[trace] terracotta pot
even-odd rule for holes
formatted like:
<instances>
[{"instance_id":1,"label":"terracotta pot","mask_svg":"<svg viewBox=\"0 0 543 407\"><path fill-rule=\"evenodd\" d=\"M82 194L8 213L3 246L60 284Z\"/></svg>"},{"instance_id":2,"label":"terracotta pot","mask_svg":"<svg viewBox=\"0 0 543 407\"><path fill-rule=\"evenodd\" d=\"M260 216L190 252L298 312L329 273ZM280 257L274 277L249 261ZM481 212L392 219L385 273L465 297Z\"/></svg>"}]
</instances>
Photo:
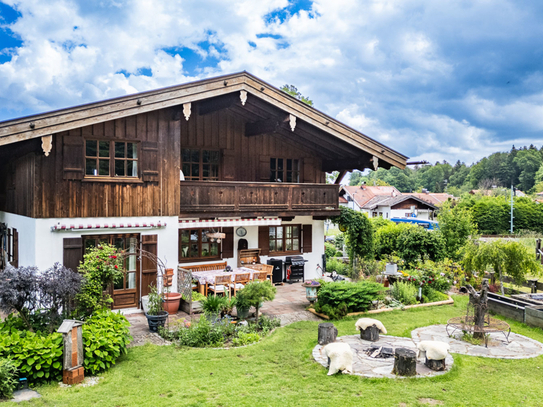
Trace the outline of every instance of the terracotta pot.
<instances>
[{"instance_id":1,"label":"terracotta pot","mask_svg":"<svg viewBox=\"0 0 543 407\"><path fill-rule=\"evenodd\" d=\"M181 294L179 293L165 293L164 296L164 302L163 306L164 310L169 312L167 313L171 314L169 315L176 314L179 309L180 302L181 298Z\"/></svg>"}]
</instances>

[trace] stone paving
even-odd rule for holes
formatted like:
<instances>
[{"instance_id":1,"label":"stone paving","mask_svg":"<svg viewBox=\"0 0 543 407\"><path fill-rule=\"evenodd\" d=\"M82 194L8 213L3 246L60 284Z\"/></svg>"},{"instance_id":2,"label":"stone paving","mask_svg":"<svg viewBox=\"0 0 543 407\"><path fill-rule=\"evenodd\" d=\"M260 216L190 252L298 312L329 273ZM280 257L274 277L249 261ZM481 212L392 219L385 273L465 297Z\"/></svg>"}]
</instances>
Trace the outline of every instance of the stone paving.
<instances>
[{"instance_id":1,"label":"stone paving","mask_svg":"<svg viewBox=\"0 0 543 407\"><path fill-rule=\"evenodd\" d=\"M384 335L380 335L380 339L376 343L360 339L360 335L349 335L336 338L336 342L349 344L353 351L353 375L371 378L406 378L403 376L399 376L392 374L394 363L394 358L372 358L364 353L363 351L373 346L399 348L405 348L417 351L415 343L408 338L399 337ZM424 365L424 359L417 359L417 363L416 367L417 375L412 377L418 378L438 376L446 373L452 368L453 362L452 356L448 355L446 359L446 371L435 371L430 369ZM318 345L313 349L312 354L315 360L323 366L328 368L328 359L321 351L324 346Z\"/></svg>"},{"instance_id":2,"label":"stone paving","mask_svg":"<svg viewBox=\"0 0 543 407\"><path fill-rule=\"evenodd\" d=\"M279 318L282 326L295 322L308 320L311 321L322 321L319 317L305 310L309 303L305 295L305 289L300 282L281 286L277 286L277 292L274 300L270 302L265 302L259 312L268 316ZM171 343L164 340L158 334L150 332L148 327L147 320L142 312L125 315L129 321L131 325L130 329L133 340L128 347L144 345L146 343L150 343L158 345L168 345ZM191 320L197 321L201 314L194 314L192 316L180 311L175 315L169 316L168 323L171 324L180 319Z\"/></svg>"},{"instance_id":3,"label":"stone paving","mask_svg":"<svg viewBox=\"0 0 543 407\"><path fill-rule=\"evenodd\" d=\"M522 359L536 357L543 354L543 344L530 338L510 332L508 344L505 336L501 333L491 333L488 342L488 349L483 345L474 345L461 340L462 332L457 330L452 337L447 336L446 325L433 325L413 330L411 334L414 342L417 343L423 340L434 340L449 343L451 348L450 352L473 356L508 359Z\"/></svg>"}]
</instances>

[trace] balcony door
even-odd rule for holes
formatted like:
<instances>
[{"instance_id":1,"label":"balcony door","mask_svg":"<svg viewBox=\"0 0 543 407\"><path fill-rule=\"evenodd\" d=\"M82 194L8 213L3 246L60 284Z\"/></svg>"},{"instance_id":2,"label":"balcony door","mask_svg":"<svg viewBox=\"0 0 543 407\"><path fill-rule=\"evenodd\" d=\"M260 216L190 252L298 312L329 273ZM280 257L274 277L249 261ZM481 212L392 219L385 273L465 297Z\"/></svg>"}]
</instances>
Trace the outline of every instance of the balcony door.
<instances>
[{"instance_id":1,"label":"balcony door","mask_svg":"<svg viewBox=\"0 0 543 407\"><path fill-rule=\"evenodd\" d=\"M112 245L128 254L124 260L123 269L123 276L110 290L113 300L113 309L137 307L139 298L140 265L137 259L137 250L140 240L139 234L124 234L122 235L85 236L84 246L85 250L90 247L94 247L100 243L106 243Z\"/></svg>"}]
</instances>

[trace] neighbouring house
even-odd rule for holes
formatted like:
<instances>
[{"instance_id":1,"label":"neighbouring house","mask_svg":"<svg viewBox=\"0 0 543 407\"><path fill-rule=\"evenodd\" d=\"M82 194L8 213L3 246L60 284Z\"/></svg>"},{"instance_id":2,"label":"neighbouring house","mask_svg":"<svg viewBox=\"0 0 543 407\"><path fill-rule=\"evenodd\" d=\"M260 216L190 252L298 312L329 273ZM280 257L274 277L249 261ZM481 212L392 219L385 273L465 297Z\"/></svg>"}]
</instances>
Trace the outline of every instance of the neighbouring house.
<instances>
[{"instance_id":1,"label":"neighbouring house","mask_svg":"<svg viewBox=\"0 0 543 407\"><path fill-rule=\"evenodd\" d=\"M133 254L138 248L155 254L171 268L224 261L234 268L238 266L238 247L260 248L262 264L271 258L285 259L288 255L301 255L306 259L305 278L316 277L323 253L324 220L339 213L339 181L348 170L373 167L376 163L383 168L406 167L406 157L247 73L243 72L7 121L0 123L0 218L3 259L15 265L34 265L44 269L59 261L76 270L86 248L106 241ZM135 308L158 276L156 266L145 258L133 256L126 261L124 280L111 289L115 308ZM326 184L325 172L340 171L337 184ZM218 240L211 237L217 233L224 233L224 238Z\"/></svg>"},{"instance_id":2,"label":"neighbouring house","mask_svg":"<svg viewBox=\"0 0 543 407\"><path fill-rule=\"evenodd\" d=\"M424 220L430 220L434 218L434 213L438 206L436 203L432 203L429 198L430 194L403 194L393 186L371 186L363 185L361 186L342 186L340 190L339 205L343 206L366 213L370 217L382 217L386 219L401 217L414 217ZM418 195L425 195L424 198Z\"/></svg>"}]
</instances>

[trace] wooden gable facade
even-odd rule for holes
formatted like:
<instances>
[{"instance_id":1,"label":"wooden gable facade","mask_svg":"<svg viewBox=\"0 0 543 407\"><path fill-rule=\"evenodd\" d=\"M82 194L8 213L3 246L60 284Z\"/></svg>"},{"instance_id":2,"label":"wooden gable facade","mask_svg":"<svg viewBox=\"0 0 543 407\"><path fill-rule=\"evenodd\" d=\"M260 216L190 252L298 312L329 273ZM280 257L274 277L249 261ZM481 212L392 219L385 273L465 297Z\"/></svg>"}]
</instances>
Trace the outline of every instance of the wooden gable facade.
<instances>
[{"instance_id":1,"label":"wooden gable facade","mask_svg":"<svg viewBox=\"0 0 543 407\"><path fill-rule=\"evenodd\" d=\"M238 262L236 249L245 245L261 249L262 261L292 254L304 254L312 271L322 260L323 248L320 240L324 232L324 219L339 213L338 196L339 185L326 184L325 172L367 168L376 165L405 167L406 157L333 119L247 73L242 73L161 89L0 123L0 225L17 232L19 253L15 256L20 264L47 268L55 261L63 261L66 266L77 268L85 249L101 242L109 242L124 250L144 250L175 263L226 260L234 268ZM136 306L156 277L156 266L143 261L127 263L124 281L112 289L116 308ZM202 238L210 230L206 225L209 220L227 236L221 244L210 245ZM245 236L234 233L241 225L246 227ZM227 219L230 223L223 227L221 222Z\"/></svg>"}]
</instances>

